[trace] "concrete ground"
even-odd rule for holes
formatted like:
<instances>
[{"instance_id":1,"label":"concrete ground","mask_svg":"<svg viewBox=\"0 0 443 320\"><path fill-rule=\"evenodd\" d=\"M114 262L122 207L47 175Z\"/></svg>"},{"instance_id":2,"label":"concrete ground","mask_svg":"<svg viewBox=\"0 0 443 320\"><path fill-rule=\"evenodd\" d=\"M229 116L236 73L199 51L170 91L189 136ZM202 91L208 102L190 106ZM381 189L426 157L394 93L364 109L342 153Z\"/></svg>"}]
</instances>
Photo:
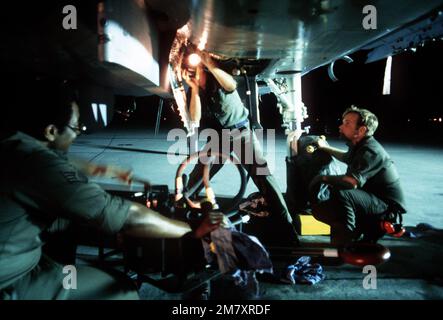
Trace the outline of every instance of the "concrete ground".
<instances>
[{"instance_id":1,"label":"concrete ground","mask_svg":"<svg viewBox=\"0 0 443 320\"><path fill-rule=\"evenodd\" d=\"M376 289L365 289L363 284L366 276L361 267L324 262L326 279L313 286L280 284L261 277L260 286L260 295L262 299L288 300L385 299L390 300L443 299L443 230L443 216L441 208L443 204L443 147L436 147L407 144L383 143L386 149L396 164L399 171L407 199L408 213L404 217L404 225L408 227L410 237L396 238L386 237L380 242L390 249L392 256L390 260L376 268L377 276ZM100 163L112 164L131 169L138 176L150 180L152 184L165 184L173 191L175 172L183 156L164 155L166 151L186 153L186 141L167 141L167 133L163 132L155 137L150 129L108 130L79 137L71 149L70 156ZM272 143L264 147L273 174L279 182L282 190L286 191L286 172L284 159L286 154L285 140L284 136L277 136L274 148ZM240 181L233 166L225 166L220 173L211 180L217 195L232 196L236 193ZM183 299L179 293L168 293L149 284L143 284L140 293L144 299ZM94 179L107 190L130 190L113 179ZM311 242L328 243L328 236L303 236L302 241L306 246ZM336 147L346 148L342 141L331 139L330 144ZM438 229L415 228L419 223L427 223ZM246 191L246 195L258 190L250 181ZM131 190L141 189L136 184ZM276 269L283 266L276 262Z\"/></svg>"}]
</instances>

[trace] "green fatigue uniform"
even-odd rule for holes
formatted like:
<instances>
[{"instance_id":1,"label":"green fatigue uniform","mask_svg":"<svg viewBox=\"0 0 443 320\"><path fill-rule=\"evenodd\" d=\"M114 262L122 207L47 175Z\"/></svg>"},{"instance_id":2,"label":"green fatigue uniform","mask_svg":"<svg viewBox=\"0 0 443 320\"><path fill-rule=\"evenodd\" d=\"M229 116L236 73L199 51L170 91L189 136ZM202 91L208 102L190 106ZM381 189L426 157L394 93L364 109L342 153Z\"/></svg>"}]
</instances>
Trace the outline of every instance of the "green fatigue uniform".
<instances>
[{"instance_id":1,"label":"green fatigue uniform","mask_svg":"<svg viewBox=\"0 0 443 320\"><path fill-rule=\"evenodd\" d=\"M260 192L268 202L270 210L270 220L272 224L260 238L264 243L279 245L290 245L299 244L296 230L300 230L300 221L298 216L293 218L290 214L277 182L270 172L258 140L255 133L251 130L248 119L249 113L243 104L237 90L230 92L223 90L211 74L207 74L206 89L200 91L203 119L210 123L210 127L218 132L218 146L222 152L223 135L229 135L227 141L231 141L229 152L234 152L250 175ZM204 166L198 163L190 175L188 187L193 187L202 176ZM221 169L222 165L213 164L210 171L211 177ZM204 145L203 150L207 150L211 144Z\"/></svg>"},{"instance_id":2,"label":"green fatigue uniform","mask_svg":"<svg viewBox=\"0 0 443 320\"><path fill-rule=\"evenodd\" d=\"M63 273L63 267L41 253L43 244L41 234L60 218L93 225L109 233L118 232L123 226L129 211L130 203L122 198L114 197L107 193L96 184L92 183L68 161L65 154L49 149L33 138L20 131L0 141L0 151L2 155L0 162L0 297L21 299L120 298L136 298L135 292L125 283L117 286L115 276L97 269L84 266L77 268L77 289L63 289L63 280L68 274Z\"/></svg>"},{"instance_id":3,"label":"green fatigue uniform","mask_svg":"<svg viewBox=\"0 0 443 320\"><path fill-rule=\"evenodd\" d=\"M338 190L334 189L329 200L317 204L313 212L315 217L331 226L331 241L337 244L344 244L358 239L361 235L374 230L367 230L368 227L373 228L380 224L369 224L373 218L394 210L402 213L406 213L404 195L397 170L389 155L380 144L372 137L367 137L354 146L349 143L349 149L345 156L344 161L348 166L346 175L357 179L357 189Z\"/></svg>"}]
</instances>

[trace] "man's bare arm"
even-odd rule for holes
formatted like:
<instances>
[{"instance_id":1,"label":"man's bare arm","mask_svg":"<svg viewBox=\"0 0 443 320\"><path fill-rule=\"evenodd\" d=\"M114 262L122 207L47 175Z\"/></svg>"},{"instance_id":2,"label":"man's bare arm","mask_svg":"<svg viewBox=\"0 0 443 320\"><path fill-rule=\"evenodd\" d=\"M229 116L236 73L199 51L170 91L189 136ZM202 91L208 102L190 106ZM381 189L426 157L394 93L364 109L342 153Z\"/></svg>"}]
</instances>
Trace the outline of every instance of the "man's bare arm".
<instances>
[{"instance_id":1,"label":"man's bare arm","mask_svg":"<svg viewBox=\"0 0 443 320\"><path fill-rule=\"evenodd\" d=\"M209 70L214 76L219 83L221 87L225 90L229 92L233 92L237 88L237 84L233 77L221 69L217 67L213 67L215 68L209 69Z\"/></svg>"},{"instance_id":2,"label":"man's bare arm","mask_svg":"<svg viewBox=\"0 0 443 320\"><path fill-rule=\"evenodd\" d=\"M94 176L106 178L117 178L122 182L127 184L131 184L133 176L132 171L129 169L122 168L117 166L104 164L98 164L86 161L86 160L75 158L70 158L70 162L86 175L90 176Z\"/></svg>"},{"instance_id":3,"label":"man's bare arm","mask_svg":"<svg viewBox=\"0 0 443 320\"><path fill-rule=\"evenodd\" d=\"M206 53L202 52L201 55L203 64L204 64L213 75L217 81L223 89L229 92L235 91L237 87L237 83L235 80L232 76L223 70L217 67L210 56Z\"/></svg>"},{"instance_id":4,"label":"man's bare arm","mask_svg":"<svg viewBox=\"0 0 443 320\"><path fill-rule=\"evenodd\" d=\"M219 212L210 212L203 220L199 227L193 231L188 223L182 221L171 219L162 215L157 212L137 203L133 203L130 208L130 211L124 227L124 232L132 236L151 238L179 238L192 231L195 238L199 238L212 231L218 228L223 218L223 214Z\"/></svg>"},{"instance_id":5,"label":"man's bare arm","mask_svg":"<svg viewBox=\"0 0 443 320\"><path fill-rule=\"evenodd\" d=\"M200 96L197 88L197 90L192 89L191 92L191 96L189 110L191 121L198 122L200 122L201 118L201 103Z\"/></svg>"},{"instance_id":6,"label":"man's bare arm","mask_svg":"<svg viewBox=\"0 0 443 320\"><path fill-rule=\"evenodd\" d=\"M201 101L199 93L199 80L201 71L201 67L198 67L196 71L196 77L190 77L189 72L185 70L183 73L183 77L184 79L191 89L191 94L189 106L189 113L191 121L199 123L201 119Z\"/></svg>"},{"instance_id":7,"label":"man's bare arm","mask_svg":"<svg viewBox=\"0 0 443 320\"><path fill-rule=\"evenodd\" d=\"M317 142L318 146L319 149L327 152L335 158L343 163L346 153L347 152L340 149L334 148L330 146L327 144L325 139L324 138L320 138Z\"/></svg>"}]
</instances>

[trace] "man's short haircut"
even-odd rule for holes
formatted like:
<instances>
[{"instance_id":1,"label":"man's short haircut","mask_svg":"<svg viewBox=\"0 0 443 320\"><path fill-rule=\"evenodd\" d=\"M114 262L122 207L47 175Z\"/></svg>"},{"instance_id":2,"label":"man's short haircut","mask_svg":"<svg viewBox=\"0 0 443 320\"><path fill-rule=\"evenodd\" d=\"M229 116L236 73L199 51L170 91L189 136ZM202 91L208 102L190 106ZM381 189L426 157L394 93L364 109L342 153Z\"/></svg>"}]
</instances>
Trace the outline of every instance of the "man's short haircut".
<instances>
[{"instance_id":1,"label":"man's short haircut","mask_svg":"<svg viewBox=\"0 0 443 320\"><path fill-rule=\"evenodd\" d=\"M355 113L359 115L359 119L357 123L358 128L359 127L364 126L367 128L366 136L372 136L378 128L378 123L379 125L378 119L375 114L374 114L367 109L359 108L353 104L350 108L346 109L342 116L344 118L347 114L351 113Z\"/></svg>"},{"instance_id":2,"label":"man's short haircut","mask_svg":"<svg viewBox=\"0 0 443 320\"><path fill-rule=\"evenodd\" d=\"M44 130L48 125L55 125L61 133L65 130L72 116L72 102L77 101L75 92L70 84L64 80L50 79L34 79L30 80L20 79L20 81L11 81L10 88L6 101L9 119L7 124L9 131L19 130L28 134L40 140L45 141Z\"/></svg>"}]
</instances>

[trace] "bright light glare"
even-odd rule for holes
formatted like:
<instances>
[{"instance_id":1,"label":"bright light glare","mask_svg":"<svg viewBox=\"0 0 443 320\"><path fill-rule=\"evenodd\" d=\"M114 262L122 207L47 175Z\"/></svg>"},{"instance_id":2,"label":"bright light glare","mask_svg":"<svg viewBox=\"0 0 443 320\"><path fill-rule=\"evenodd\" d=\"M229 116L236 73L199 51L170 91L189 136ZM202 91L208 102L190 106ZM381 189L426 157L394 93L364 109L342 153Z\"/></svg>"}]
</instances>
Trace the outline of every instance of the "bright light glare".
<instances>
[{"instance_id":1,"label":"bright light glare","mask_svg":"<svg viewBox=\"0 0 443 320\"><path fill-rule=\"evenodd\" d=\"M386 63L384 79L383 90L383 95L390 95L391 87L391 78L392 60L392 56L389 56L387 59Z\"/></svg>"},{"instance_id":2,"label":"bright light glare","mask_svg":"<svg viewBox=\"0 0 443 320\"><path fill-rule=\"evenodd\" d=\"M190 66L195 67L199 64L200 64L201 60L200 56L198 54L194 53L192 53L188 58L188 62Z\"/></svg>"}]
</instances>

